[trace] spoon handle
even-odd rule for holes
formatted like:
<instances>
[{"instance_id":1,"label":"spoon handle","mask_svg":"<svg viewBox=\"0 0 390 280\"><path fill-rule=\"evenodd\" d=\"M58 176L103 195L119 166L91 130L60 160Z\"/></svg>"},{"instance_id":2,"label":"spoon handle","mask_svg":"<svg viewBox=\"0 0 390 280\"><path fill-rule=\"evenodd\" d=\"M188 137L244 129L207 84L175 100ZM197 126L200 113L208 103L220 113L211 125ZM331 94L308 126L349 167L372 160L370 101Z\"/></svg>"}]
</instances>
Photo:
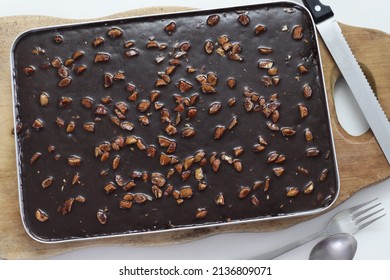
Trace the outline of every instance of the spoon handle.
<instances>
[{"instance_id":1,"label":"spoon handle","mask_svg":"<svg viewBox=\"0 0 390 280\"><path fill-rule=\"evenodd\" d=\"M323 235L323 232L319 231L321 232L316 232L298 240L292 242L276 249L256 256L249 259L256 260L268 260L273 259L296 248L305 244Z\"/></svg>"}]
</instances>

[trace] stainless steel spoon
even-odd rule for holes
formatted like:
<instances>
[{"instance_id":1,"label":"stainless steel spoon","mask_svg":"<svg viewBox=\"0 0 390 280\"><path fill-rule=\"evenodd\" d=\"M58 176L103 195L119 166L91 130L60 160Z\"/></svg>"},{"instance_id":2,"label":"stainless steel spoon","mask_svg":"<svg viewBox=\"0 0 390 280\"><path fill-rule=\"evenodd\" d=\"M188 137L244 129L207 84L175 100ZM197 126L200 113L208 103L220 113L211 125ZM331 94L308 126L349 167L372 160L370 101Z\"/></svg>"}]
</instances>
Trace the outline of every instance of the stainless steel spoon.
<instances>
[{"instance_id":1,"label":"stainless steel spoon","mask_svg":"<svg viewBox=\"0 0 390 280\"><path fill-rule=\"evenodd\" d=\"M315 245L311 251L309 256L309 260L352 260L357 250L357 242L355 238L351 234L343 233L338 233L340 234L331 235L323 239Z\"/></svg>"}]
</instances>

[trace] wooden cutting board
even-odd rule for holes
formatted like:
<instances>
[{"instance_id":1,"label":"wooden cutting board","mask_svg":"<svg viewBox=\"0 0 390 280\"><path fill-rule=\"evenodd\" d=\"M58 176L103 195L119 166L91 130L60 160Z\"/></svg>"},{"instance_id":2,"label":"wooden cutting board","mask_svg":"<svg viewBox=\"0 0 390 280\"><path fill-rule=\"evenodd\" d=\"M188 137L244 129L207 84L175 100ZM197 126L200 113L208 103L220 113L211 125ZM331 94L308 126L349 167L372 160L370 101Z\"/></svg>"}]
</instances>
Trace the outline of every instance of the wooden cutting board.
<instances>
[{"instance_id":1,"label":"wooden cutting board","mask_svg":"<svg viewBox=\"0 0 390 280\"><path fill-rule=\"evenodd\" d=\"M0 18L0 132L1 136L0 153L0 180L1 184L0 207L1 211L0 226L0 258L19 259L44 258L68 251L92 246L113 245L141 245L145 246L176 243L188 241L223 232L244 232L275 231L291 226L314 216L265 221L198 229L189 229L172 232L156 233L123 237L52 244L41 244L31 239L24 230L21 220L19 211L14 138L11 132L13 125L11 78L10 77L10 49L15 38L24 31L38 27L78 22L82 21L40 16L17 16ZM321 41L320 46L332 125L339 167L341 190L336 205L342 202L361 189L390 177L390 168L375 139L370 131L359 137L353 137L346 133L340 125L336 116L333 96L335 82L341 76L333 60ZM345 36L368 78L385 112L390 118L390 53L387 49L390 45L390 35L379 31L353 27L340 24ZM116 18L188 10L188 8L170 7L134 10L114 15L107 18Z\"/></svg>"}]
</instances>

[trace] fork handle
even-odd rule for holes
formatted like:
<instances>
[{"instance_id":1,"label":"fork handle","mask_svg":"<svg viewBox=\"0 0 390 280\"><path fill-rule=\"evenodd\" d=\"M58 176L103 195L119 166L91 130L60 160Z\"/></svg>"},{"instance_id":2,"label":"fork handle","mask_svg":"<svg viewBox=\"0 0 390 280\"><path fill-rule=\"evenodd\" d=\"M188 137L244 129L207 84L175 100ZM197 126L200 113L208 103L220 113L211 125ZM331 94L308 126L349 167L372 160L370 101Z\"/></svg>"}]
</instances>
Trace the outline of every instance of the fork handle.
<instances>
[{"instance_id":1,"label":"fork handle","mask_svg":"<svg viewBox=\"0 0 390 280\"><path fill-rule=\"evenodd\" d=\"M268 260L273 259L296 248L305 244L323 235L323 232L319 231L321 232L316 232L312 234L300 239L285 245L276 249L256 256L249 259L256 260Z\"/></svg>"}]
</instances>

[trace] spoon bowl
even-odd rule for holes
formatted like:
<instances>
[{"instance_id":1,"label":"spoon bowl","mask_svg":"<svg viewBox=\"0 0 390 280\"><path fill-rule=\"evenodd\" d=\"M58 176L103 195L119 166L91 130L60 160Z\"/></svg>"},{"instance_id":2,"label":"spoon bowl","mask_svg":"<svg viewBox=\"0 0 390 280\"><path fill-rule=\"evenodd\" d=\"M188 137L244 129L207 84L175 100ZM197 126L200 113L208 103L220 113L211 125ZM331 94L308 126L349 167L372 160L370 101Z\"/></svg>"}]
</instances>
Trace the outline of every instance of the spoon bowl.
<instances>
[{"instance_id":1,"label":"spoon bowl","mask_svg":"<svg viewBox=\"0 0 390 280\"><path fill-rule=\"evenodd\" d=\"M331 235L323 239L316 244L311 251L309 256L309 260L352 260L357 250L357 242L355 238L351 234L343 233L338 233L340 234Z\"/></svg>"}]
</instances>

